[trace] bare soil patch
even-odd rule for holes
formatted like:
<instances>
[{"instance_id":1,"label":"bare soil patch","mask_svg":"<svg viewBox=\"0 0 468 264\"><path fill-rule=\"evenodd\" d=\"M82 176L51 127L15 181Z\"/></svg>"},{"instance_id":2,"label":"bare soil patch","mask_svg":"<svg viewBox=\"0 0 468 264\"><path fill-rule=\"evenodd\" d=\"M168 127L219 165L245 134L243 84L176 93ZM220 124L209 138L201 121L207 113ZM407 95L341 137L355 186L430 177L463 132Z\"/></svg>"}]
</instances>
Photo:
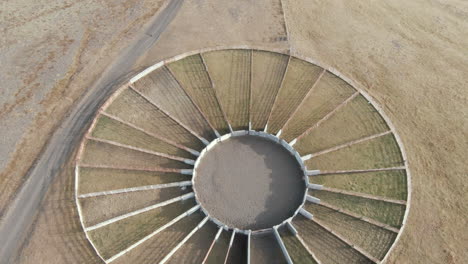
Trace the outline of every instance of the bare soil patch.
<instances>
[{"instance_id":1,"label":"bare soil patch","mask_svg":"<svg viewBox=\"0 0 468 264\"><path fill-rule=\"evenodd\" d=\"M202 205L211 215L229 226L244 229L260 229L267 228L280 223L287 218L291 216L301 203L304 195L305 183L302 178L302 172L295 158L280 145L258 137L250 136L234 137L219 143L204 156L197 169L194 186L199 200Z\"/></svg>"}]
</instances>

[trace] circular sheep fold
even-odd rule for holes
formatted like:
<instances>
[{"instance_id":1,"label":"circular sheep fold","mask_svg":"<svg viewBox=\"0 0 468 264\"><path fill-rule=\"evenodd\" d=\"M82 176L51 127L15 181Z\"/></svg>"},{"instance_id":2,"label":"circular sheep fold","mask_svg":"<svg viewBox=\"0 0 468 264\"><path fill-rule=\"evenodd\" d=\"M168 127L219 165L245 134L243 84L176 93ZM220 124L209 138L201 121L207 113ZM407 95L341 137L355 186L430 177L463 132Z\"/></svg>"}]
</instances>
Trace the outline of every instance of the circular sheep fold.
<instances>
[{"instance_id":1,"label":"circular sheep fold","mask_svg":"<svg viewBox=\"0 0 468 264\"><path fill-rule=\"evenodd\" d=\"M80 222L94 250L105 263L139 263L143 260L158 263L186 263L187 256L195 263L212 263L219 259L233 263L247 259L257 263L271 263L283 258L288 264L299 259L305 263L321 263L327 260L336 263L384 263L405 229L411 198L411 176L407 166L407 157L400 138L390 120L371 96L333 68L300 55L241 47L197 50L159 62L139 73L109 97L97 113L82 141L76 160L75 175L75 196ZM204 253L196 258L193 250Z\"/></svg>"}]
</instances>

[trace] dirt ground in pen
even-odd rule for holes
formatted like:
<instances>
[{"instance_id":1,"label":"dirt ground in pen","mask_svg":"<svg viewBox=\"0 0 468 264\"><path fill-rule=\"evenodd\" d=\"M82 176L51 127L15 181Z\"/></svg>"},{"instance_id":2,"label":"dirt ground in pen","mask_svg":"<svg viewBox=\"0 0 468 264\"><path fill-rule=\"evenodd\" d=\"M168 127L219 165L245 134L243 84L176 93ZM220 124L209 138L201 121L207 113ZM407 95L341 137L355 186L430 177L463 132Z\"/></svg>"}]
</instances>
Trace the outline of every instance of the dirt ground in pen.
<instances>
[{"instance_id":1,"label":"dirt ground in pen","mask_svg":"<svg viewBox=\"0 0 468 264\"><path fill-rule=\"evenodd\" d=\"M231 227L255 230L269 228L280 223L292 215L302 202L305 192L305 185L299 165L293 156L280 145L271 141L254 136L244 136L231 138L216 145L203 156L197 169L194 187L198 199L204 208L209 212L211 216Z\"/></svg>"}]
</instances>

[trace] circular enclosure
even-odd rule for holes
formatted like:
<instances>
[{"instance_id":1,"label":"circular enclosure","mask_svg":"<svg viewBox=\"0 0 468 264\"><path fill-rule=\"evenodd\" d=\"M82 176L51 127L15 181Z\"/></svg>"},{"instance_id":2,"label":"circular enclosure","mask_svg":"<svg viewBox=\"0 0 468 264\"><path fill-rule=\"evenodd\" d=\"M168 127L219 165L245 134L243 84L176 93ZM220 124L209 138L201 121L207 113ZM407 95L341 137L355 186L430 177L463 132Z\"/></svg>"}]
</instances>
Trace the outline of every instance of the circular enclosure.
<instances>
[{"instance_id":1,"label":"circular enclosure","mask_svg":"<svg viewBox=\"0 0 468 264\"><path fill-rule=\"evenodd\" d=\"M237 134L229 134L213 141L202 152L195 164L192 181L196 198L205 213L215 222L226 228L243 230L245 234L249 230L263 230L279 225L295 214L304 201L306 192L306 181L301 158L298 161L290 150L281 145L280 140L275 136L264 133L244 131L238 131Z\"/></svg>"},{"instance_id":2,"label":"circular enclosure","mask_svg":"<svg viewBox=\"0 0 468 264\"><path fill-rule=\"evenodd\" d=\"M391 124L367 94L353 87L332 69L322 67L298 57L269 51L246 49L225 49L191 53L156 64L136 76L119 90L101 107L82 143L76 162L76 201L81 222L87 237L104 262L127 263L241 263L251 259L283 259L289 262L318 263L375 263L383 261L401 233L407 215L410 184L404 152ZM243 145L242 136L250 139ZM274 144L263 144L270 139Z\"/></svg>"}]
</instances>

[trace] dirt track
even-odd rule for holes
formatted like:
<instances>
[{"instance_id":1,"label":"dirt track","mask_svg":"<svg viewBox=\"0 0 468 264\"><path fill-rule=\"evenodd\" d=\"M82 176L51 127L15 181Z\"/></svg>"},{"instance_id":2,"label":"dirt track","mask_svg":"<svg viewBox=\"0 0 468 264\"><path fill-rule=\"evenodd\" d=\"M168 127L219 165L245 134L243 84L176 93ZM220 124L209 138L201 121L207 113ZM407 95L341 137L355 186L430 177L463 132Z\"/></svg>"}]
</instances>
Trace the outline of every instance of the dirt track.
<instances>
[{"instance_id":1,"label":"dirt track","mask_svg":"<svg viewBox=\"0 0 468 264\"><path fill-rule=\"evenodd\" d=\"M75 107L68 117L50 139L49 143L34 167L30 170L25 183L17 194L15 199L4 216L0 229L0 263L8 263L15 256L22 245L40 207L41 203L50 184L64 163L68 159L76 144L79 140L92 117L98 108L120 84L126 80L131 73L131 68L138 58L154 44L170 22L175 16L183 1L178 0L170 2L166 8L153 20L144 34L140 34L139 38L123 52L121 56L115 61Z\"/></svg>"}]
</instances>

